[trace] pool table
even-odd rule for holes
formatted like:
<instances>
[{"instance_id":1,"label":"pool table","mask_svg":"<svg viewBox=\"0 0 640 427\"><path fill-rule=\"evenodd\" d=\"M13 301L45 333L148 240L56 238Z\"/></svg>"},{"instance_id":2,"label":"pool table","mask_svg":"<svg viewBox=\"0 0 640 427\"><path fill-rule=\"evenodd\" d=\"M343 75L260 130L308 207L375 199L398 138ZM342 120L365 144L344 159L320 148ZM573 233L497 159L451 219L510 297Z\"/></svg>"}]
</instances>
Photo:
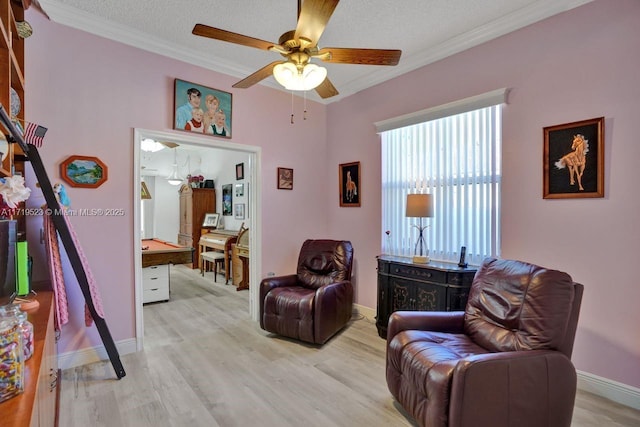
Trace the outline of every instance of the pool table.
<instances>
[{"instance_id":1,"label":"pool table","mask_svg":"<svg viewBox=\"0 0 640 427\"><path fill-rule=\"evenodd\" d=\"M173 243L168 242L155 238L151 239L142 239L142 268L156 265L169 264L184 264L193 262L192 256L194 248L183 246Z\"/></svg>"}]
</instances>

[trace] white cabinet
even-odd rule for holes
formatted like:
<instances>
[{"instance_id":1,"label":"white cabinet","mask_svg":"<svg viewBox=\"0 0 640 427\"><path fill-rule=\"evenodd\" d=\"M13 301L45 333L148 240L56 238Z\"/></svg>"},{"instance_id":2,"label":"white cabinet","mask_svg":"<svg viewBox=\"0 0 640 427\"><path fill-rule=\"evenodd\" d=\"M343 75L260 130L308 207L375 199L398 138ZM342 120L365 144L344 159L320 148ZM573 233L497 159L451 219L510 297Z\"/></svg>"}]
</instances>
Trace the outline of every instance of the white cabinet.
<instances>
[{"instance_id":1,"label":"white cabinet","mask_svg":"<svg viewBox=\"0 0 640 427\"><path fill-rule=\"evenodd\" d=\"M142 269L143 283L143 303L147 303L159 301L169 301L169 264L164 264L162 265L156 265L147 267Z\"/></svg>"}]
</instances>

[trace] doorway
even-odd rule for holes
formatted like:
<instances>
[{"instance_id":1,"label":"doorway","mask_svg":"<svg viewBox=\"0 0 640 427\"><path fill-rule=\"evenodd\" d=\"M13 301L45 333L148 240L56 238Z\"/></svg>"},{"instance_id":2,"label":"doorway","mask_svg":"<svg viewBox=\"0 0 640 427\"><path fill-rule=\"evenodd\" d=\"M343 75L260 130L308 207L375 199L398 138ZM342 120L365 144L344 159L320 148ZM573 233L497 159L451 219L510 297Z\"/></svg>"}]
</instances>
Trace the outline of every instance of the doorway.
<instances>
[{"instance_id":1,"label":"doorway","mask_svg":"<svg viewBox=\"0 0 640 427\"><path fill-rule=\"evenodd\" d=\"M260 218L261 206L261 184L259 178L261 174L261 151L260 147L229 142L215 138L188 133L134 129L133 157L134 161L133 193L134 201L134 258L135 276L134 281L136 312L136 347L138 352L144 349L143 293L141 251L141 238L140 231L143 226L143 219L141 210L142 153L141 146L143 140L150 139L165 143L169 146L182 145L201 150L213 149L245 154L248 159L243 172L245 181L250 187L247 198L245 227L248 225L250 258L249 267L249 303L250 316L254 321L258 321L259 311L257 307L258 293L258 273L261 269L261 255L259 249L261 245L261 222ZM215 182L215 187L219 188L219 183ZM236 164L228 166L235 169Z\"/></svg>"}]
</instances>

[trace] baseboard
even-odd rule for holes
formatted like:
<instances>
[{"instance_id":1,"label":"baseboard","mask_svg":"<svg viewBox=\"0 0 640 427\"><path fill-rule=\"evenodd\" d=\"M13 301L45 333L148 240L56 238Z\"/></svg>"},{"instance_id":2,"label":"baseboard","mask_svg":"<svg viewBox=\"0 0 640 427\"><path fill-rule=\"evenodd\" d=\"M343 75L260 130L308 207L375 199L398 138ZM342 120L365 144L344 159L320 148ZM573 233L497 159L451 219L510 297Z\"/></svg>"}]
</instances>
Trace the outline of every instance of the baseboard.
<instances>
[{"instance_id":1,"label":"baseboard","mask_svg":"<svg viewBox=\"0 0 640 427\"><path fill-rule=\"evenodd\" d=\"M63 370L96 362L109 359L106 349L103 345L91 347L75 351L58 354L58 367ZM136 339L134 338L123 340L115 343L120 356L127 354L137 352Z\"/></svg>"},{"instance_id":2,"label":"baseboard","mask_svg":"<svg viewBox=\"0 0 640 427\"><path fill-rule=\"evenodd\" d=\"M353 304L353 311L355 315L361 315L373 323L375 323L376 311L375 309L360 305L356 304Z\"/></svg>"},{"instance_id":3,"label":"baseboard","mask_svg":"<svg viewBox=\"0 0 640 427\"><path fill-rule=\"evenodd\" d=\"M635 409L640 411L640 389L632 386L621 383L585 372L577 371L578 383L578 389L600 396L615 402Z\"/></svg>"}]
</instances>

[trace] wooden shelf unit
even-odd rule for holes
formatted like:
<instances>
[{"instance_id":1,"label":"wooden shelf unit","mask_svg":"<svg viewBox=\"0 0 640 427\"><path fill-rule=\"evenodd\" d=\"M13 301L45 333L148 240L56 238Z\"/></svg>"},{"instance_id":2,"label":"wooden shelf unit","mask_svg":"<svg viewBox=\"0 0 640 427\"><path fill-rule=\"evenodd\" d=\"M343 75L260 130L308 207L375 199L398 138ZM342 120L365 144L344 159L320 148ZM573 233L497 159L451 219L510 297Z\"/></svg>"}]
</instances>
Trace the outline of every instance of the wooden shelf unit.
<instances>
[{"instance_id":1,"label":"wooden shelf unit","mask_svg":"<svg viewBox=\"0 0 640 427\"><path fill-rule=\"evenodd\" d=\"M24 121L24 95L25 91L24 68L24 39L19 37L16 22L24 21L24 10L20 1L10 0L0 0L0 102L10 114L10 88L14 89L20 98L22 106L17 118ZM0 166L0 177L9 176L14 173L14 156L23 155L22 149L17 144L8 144L8 154Z\"/></svg>"}]
</instances>

